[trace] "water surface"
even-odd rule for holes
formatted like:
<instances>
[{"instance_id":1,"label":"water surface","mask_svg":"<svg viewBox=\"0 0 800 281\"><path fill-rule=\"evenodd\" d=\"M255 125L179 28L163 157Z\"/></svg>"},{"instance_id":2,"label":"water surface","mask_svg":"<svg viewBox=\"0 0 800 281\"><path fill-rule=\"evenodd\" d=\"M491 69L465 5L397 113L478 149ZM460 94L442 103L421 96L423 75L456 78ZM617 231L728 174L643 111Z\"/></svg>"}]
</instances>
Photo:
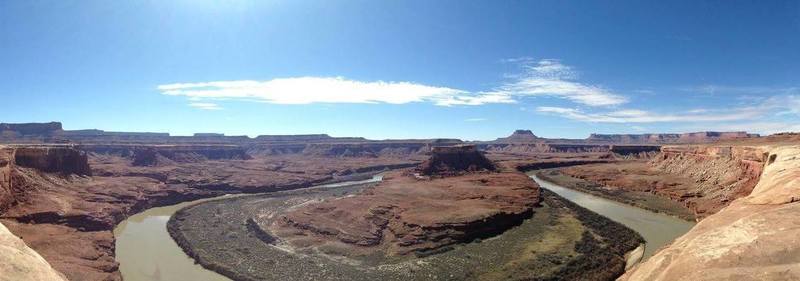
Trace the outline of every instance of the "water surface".
<instances>
[{"instance_id":1,"label":"water surface","mask_svg":"<svg viewBox=\"0 0 800 281\"><path fill-rule=\"evenodd\" d=\"M119 224L114 230L114 235L116 239L116 259L120 264L120 271L125 281L177 281L181 280L194 281L231 281L227 277L206 269L195 263L191 257L187 256L167 232L167 222L174 213L183 208L192 204L229 197L229 195L204 199L167 206L151 208L130 217ZM354 185L380 181L382 177L378 175L371 179L360 181L350 181L313 187L311 188L327 188ZM235 196L247 196L245 195L231 195ZM220 231L211 229L210 231Z\"/></svg>"},{"instance_id":2,"label":"water surface","mask_svg":"<svg viewBox=\"0 0 800 281\"><path fill-rule=\"evenodd\" d=\"M231 281L226 277L195 264L193 259L187 256L167 232L166 226L170 216L180 209L192 204L226 197L222 196L214 198L200 200L162 207L152 208L130 217L115 228L114 233L116 240L116 258L120 265L121 273L125 281L157 281L180 280L203 281ZM690 229L695 224L680 219L648 211L599 197L565 188L533 177L542 186L577 204L623 224L640 233L646 241L645 258L650 256L659 248L667 244ZM329 187L361 184L381 180L379 176L370 180L338 183L318 187Z\"/></svg>"},{"instance_id":3,"label":"water surface","mask_svg":"<svg viewBox=\"0 0 800 281\"><path fill-rule=\"evenodd\" d=\"M696 224L674 217L650 211L589 194L559 186L553 183L545 181L531 174L531 176L541 187L551 191L581 206L622 224L639 233L646 241L646 245L643 259L645 259L649 257L662 247L669 244L676 238L684 234Z\"/></svg>"}]
</instances>

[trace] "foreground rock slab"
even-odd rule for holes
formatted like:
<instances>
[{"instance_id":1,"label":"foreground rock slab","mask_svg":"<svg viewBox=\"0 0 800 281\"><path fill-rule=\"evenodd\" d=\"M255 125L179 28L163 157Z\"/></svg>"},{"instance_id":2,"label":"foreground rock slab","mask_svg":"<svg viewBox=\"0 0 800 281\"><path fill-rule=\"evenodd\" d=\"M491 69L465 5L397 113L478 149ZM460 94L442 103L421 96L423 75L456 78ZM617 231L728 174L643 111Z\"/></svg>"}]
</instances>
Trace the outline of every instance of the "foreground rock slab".
<instances>
[{"instance_id":1,"label":"foreground rock slab","mask_svg":"<svg viewBox=\"0 0 800 281\"><path fill-rule=\"evenodd\" d=\"M0 274L0 281L66 281L67 279L60 273L51 267L49 263L36 252L30 248L19 238L15 236L2 224L0 224Z\"/></svg>"},{"instance_id":2,"label":"foreground rock slab","mask_svg":"<svg viewBox=\"0 0 800 281\"><path fill-rule=\"evenodd\" d=\"M767 152L765 168L760 180L750 195L733 201L729 206L703 220L686 234L648 260L622 276L621 280L800 280L800 216L800 196L800 146L789 145L787 146L763 146L759 148Z\"/></svg>"}]
</instances>

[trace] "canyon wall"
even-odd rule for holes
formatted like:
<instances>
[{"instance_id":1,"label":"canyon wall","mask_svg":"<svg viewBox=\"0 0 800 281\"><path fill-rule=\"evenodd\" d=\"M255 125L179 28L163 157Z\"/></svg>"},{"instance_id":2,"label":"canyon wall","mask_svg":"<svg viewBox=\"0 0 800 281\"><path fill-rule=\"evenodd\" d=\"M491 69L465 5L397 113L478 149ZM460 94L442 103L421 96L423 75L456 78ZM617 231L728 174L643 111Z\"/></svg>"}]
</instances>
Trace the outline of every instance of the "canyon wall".
<instances>
[{"instance_id":1,"label":"canyon wall","mask_svg":"<svg viewBox=\"0 0 800 281\"><path fill-rule=\"evenodd\" d=\"M585 140L590 143L597 143L636 144L671 144L680 143L684 144L695 143L708 143L723 140L729 140L744 139L758 137L758 134L750 134L746 132L695 132L693 133L667 134L592 134Z\"/></svg>"},{"instance_id":2,"label":"canyon wall","mask_svg":"<svg viewBox=\"0 0 800 281\"><path fill-rule=\"evenodd\" d=\"M465 172L488 171L493 171L496 169L494 164L488 159L473 145L458 145L456 146L447 146L433 147L431 157L420 165L418 170L421 174L426 175L448 176L460 174Z\"/></svg>"},{"instance_id":3,"label":"canyon wall","mask_svg":"<svg viewBox=\"0 0 800 281\"><path fill-rule=\"evenodd\" d=\"M800 280L800 215L800 156L800 146L796 145L772 145L729 147L666 147L667 155L656 163L666 170L689 173L696 179L721 183L732 189L707 192L726 192L732 195L744 193L751 189L749 194L733 201L725 208L701 221L688 232L644 262L626 273L619 280ZM753 176L758 171L762 171L756 185L752 188ZM734 159L731 164L725 164L717 159ZM691 163L696 160L693 170L682 163ZM727 168L731 171L722 175Z\"/></svg>"},{"instance_id":4,"label":"canyon wall","mask_svg":"<svg viewBox=\"0 0 800 281\"><path fill-rule=\"evenodd\" d=\"M68 175L72 174L84 176L91 176L91 171L86 153L69 146L61 146L49 147L45 146L33 147L24 147L0 146L0 212L5 210L12 204L20 200L20 195L26 191L27 182L24 176L20 175L17 171L18 167L30 168L41 172Z\"/></svg>"},{"instance_id":5,"label":"canyon wall","mask_svg":"<svg viewBox=\"0 0 800 281\"><path fill-rule=\"evenodd\" d=\"M671 198L684 202L686 206L694 210L700 218L715 213L732 201L750 194L758 182L766 159L765 150L759 147L728 145L707 145L703 146L664 146L661 150L661 154L649 163L658 170L665 173L678 175L692 179L694 182L688 190L674 190L672 194L666 194Z\"/></svg>"},{"instance_id":6,"label":"canyon wall","mask_svg":"<svg viewBox=\"0 0 800 281\"><path fill-rule=\"evenodd\" d=\"M484 144L478 145L481 149L489 152L512 153L608 153L618 158L648 158L658 153L660 149L660 145L619 145L597 144L567 144L545 143L497 143L493 144Z\"/></svg>"},{"instance_id":7,"label":"canyon wall","mask_svg":"<svg viewBox=\"0 0 800 281\"><path fill-rule=\"evenodd\" d=\"M43 147L24 147L14 148L13 157L16 165L23 167L33 168L41 171L50 173L73 174L91 176L91 170L88 163L88 157L86 153L71 146L59 146L53 147L45 146Z\"/></svg>"},{"instance_id":8,"label":"canyon wall","mask_svg":"<svg viewBox=\"0 0 800 281\"><path fill-rule=\"evenodd\" d=\"M13 150L0 146L0 212L6 209L14 200L13 194L12 177L14 161L13 158Z\"/></svg>"}]
</instances>

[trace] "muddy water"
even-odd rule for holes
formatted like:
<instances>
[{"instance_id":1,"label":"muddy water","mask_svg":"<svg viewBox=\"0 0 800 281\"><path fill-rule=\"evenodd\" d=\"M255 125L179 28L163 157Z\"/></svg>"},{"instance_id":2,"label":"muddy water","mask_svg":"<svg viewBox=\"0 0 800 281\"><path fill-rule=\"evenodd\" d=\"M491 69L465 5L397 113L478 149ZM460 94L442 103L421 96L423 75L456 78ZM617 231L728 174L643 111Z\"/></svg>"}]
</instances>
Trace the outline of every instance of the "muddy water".
<instances>
[{"instance_id":1,"label":"muddy water","mask_svg":"<svg viewBox=\"0 0 800 281\"><path fill-rule=\"evenodd\" d=\"M166 229L166 225L171 215L182 208L195 203L222 198L225 196L162 207L152 208L131 217L119 224L114 231L116 239L116 258L120 265L121 274L126 281L190 280L205 281L230 280L226 277L204 268L194 263L171 238ZM648 241L644 257L649 257L656 250L689 230L695 224L674 218L561 187L532 177L542 186L584 207L625 225L641 234ZM320 187L344 186L379 181L380 176L370 180L339 183Z\"/></svg>"},{"instance_id":2,"label":"muddy water","mask_svg":"<svg viewBox=\"0 0 800 281\"><path fill-rule=\"evenodd\" d=\"M151 208L133 216L122 222L113 230L116 240L116 259L120 264L120 271L125 281L164 281L181 280L204 281L231 281L226 277L195 264L193 259L186 255L169 234L166 227L168 220L176 211L191 204L228 197L226 196L199 200L162 207ZM345 182L321 186L318 187L332 187L353 185L379 181L381 177L377 176L370 180Z\"/></svg>"},{"instance_id":3,"label":"muddy water","mask_svg":"<svg viewBox=\"0 0 800 281\"><path fill-rule=\"evenodd\" d=\"M581 206L620 223L637 232L646 240L646 244L644 254L644 259L653 255L657 250L673 241L677 237L682 235L695 225L695 223L687 221L666 215L653 212L574 190L562 187L552 183L539 179L534 175L530 176L542 187L554 192L563 197Z\"/></svg>"}]
</instances>

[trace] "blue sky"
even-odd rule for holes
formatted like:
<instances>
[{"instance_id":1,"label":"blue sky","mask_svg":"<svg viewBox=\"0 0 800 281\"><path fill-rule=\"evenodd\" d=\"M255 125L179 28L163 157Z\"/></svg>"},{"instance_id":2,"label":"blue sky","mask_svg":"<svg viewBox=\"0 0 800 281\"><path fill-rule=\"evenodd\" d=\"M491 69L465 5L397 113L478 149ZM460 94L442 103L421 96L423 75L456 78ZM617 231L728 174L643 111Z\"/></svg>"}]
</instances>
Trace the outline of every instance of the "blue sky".
<instances>
[{"instance_id":1,"label":"blue sky","mask_svg":"<svg viewBox=\"0 0 800 281\"><path fill-rule=\"evenodd\" d=\"M0 1L0 122L62 121L66 129L94 128L119 131L156 131L182 135L198 132L221 132L231 135L326 133L336 136L363 136L375 139L445 137L486 140L509 134L513 129L530 129L539 136L581 138L593 133L685 132L707 130L744 130L761 133L800 131L800 2L792 1L467 1Z\"/></svg>"}]
</instances>

